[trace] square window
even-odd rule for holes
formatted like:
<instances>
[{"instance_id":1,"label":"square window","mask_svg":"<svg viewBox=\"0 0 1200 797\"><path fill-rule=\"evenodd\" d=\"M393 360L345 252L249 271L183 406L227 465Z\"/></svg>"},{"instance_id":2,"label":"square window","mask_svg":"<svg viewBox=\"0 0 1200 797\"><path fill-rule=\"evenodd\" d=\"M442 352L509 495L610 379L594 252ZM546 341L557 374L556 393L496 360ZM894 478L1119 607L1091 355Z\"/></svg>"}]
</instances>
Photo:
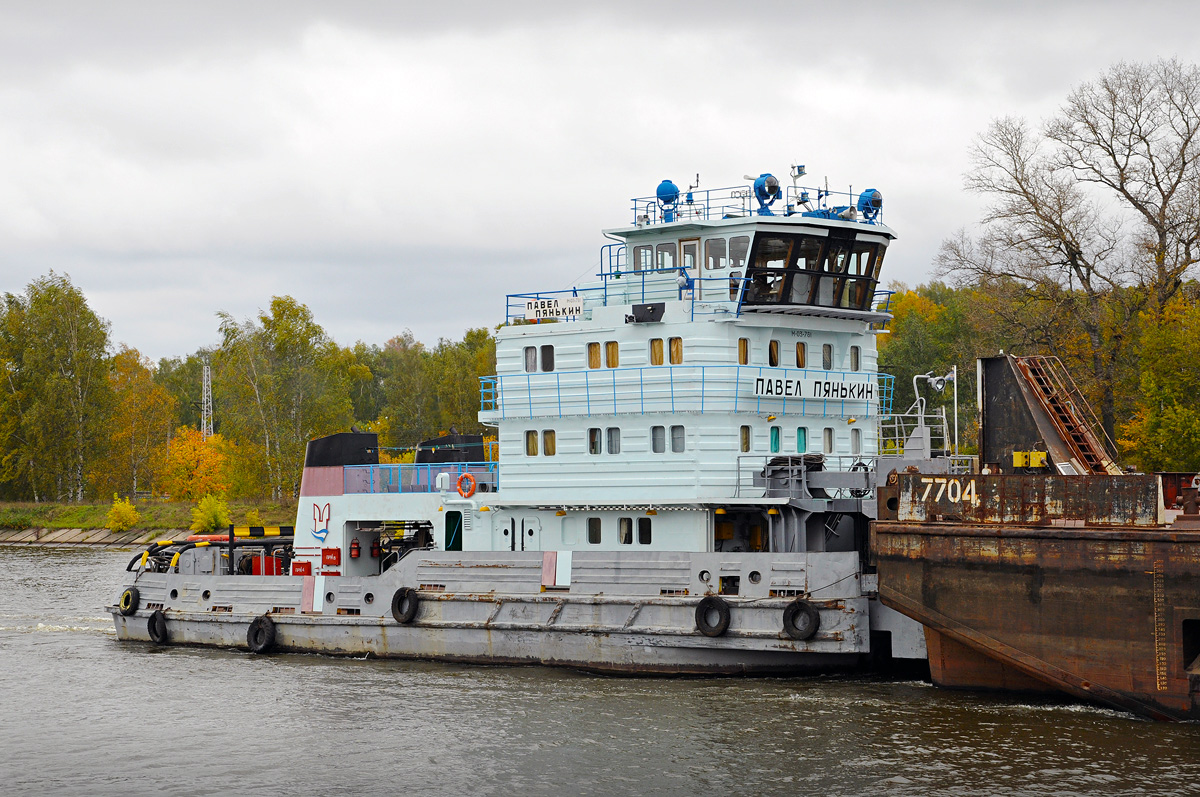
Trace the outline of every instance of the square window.
<instances>
[{"instance_id":1,"label":"square window","mask_svg":"<svg viewBox=\"0 0 1200 797\"><path fill-rule=\"evenodd\" d=\"M798 342L796 345L796 367L801 368L806 368L806 344L802 342Z\"/></svg>"},{"instance_id":2,"label":"square window","mask_svg":"<svg viewBox=\"0 0 1200 797\"><path fill-rule=\"evenodd\" d=\"M685 428L681 425L673 425L670 430L671 434L671 451L674 453L682 453L685 449Z\"/></svg>"},{"instance_id":3,"label":"square window","mask_svg":"<svg viewBox=\"0 0 1200 797\"><path fill-rule=\"evenodd\" d=\"M833 346L830 344L823 344L822 349L822 368L827 371L832 370L833 364Z\"/></svg>"},{"instance_id":4,"label":"square window","mask_svg":"<svg viewBox=\"0 0 1200 797\"><path fill-rule=\"evenodd\" d=\"M860 346L850 346L850 370L856 372L860 370Z\"/></svg>"},{"instance_id":5,"label":"square window","mask_svg":"<svg viewBox=\"0 0 1200 797\"><path fill-rule=\"evenodd\" d=\"M681 364L683 361L683 341L681 337L673 337L669 339L670 364Z\"/></svg>"},{"instance_id":6,"label":"square window","mask_svg":"<svg viewBox=\"0 0 1200 797\"><path fill-rule=\"evenodd\" d=\"M527 456L537 456L538 452L538 435L537 431L530 430L525 432L525 447Z\"/></svg>"},{"instance_id":7,"label":"square window","mask_svg":"<svg viewBox=\"0 0 1200 797\"><path fill-rule=\"evenodd\" d=\"M650 365L662 365L664 362L664 351L663 340L659 338L650 339L649 345Z\"/></svg>"},{"instance_id":8,"label":"square window","mask_svg":"<svg viewBox=\"0 0 1200 797\"><path fill-rule=\"evenodd\" d=\"M632 267L634 272L649 271L652 269L653 259L653 247L648 245L634 247Z\"/></svg>"},{"instance_id":9,"label":"square window","mask_svg":"<svg viewBox=\"0 0 1200 797\"><path fill-rule=\"evenodd\" d=\"M651 447L652 453L665 453L665 426L653 426L651 429Z\"/></svg>"},{"instance_id":10,"label":"square window","mask_svg":"<svg viewBox=\"0 0 1200 797\"><path fill-rule=\"evenodd\" d=\"M610 427L606 429L607 454L620 454L621 432L619 427Z\"/></svg>"},{"instance_id":11,"label":"square window","mask_svg":"<svg viewBox=\"0 0 1200 797\"><path fill-rule=\"evenodd\" d=\"M525 372L535 372L537 369L537 351L536 347L530 346L524 348L524 368Z\"/></svg>"},{"instance_id":12,"label":"square window","mask_svg":"<svg viewBox=\"0 0 1200 797\"><path fill-rule=\"evenodd\" d=\"M588 358L588 367L595 369L601 367L601 348L599 342L592 342L587 344Z\"/></svg>"},{"instance_id":13,"label":"square window","mask_svg":"<svg viewBox=\"0 0 1200 797\"><path fill-rule=\"evenodd\" d=\"M638 519L638 544L643 545L647 545L651 544L651 518L647 517L642 517Z\"/></svg>"},{"instance_id":14,"label":"square window","mask_svg":"<svg viewBox=\"0 0 1200 797\"><path fill-rule=\"evenodd\" d=\"M541 370L545 372L550 372L554 370L554 349L553 345L543 345L540 350L541 358Z\"/></svg>"},{"instance_id":15,"label":"square window","mask_svg":"<svg viewBox=\"0 0 1200 797\"><path fill-rule=\"evenodd\" d=\"M705 270L722 270L726 268L727 262L726 254L727 252L726 242L724 238L713 238L705 241Z\"/></svg>"},{"instance_id":16,"label":"square window","mask_svg":"<svg viewBox=\"0 0 1200 797\"><path fill-rule=\"evenodd\" d=\"M609 341L605 343L605 366L608 368L615 368L619 367L619 354L618 343L615 341Z\"/></svg>"},{"instance_id":17,"label":"square window","mask_svg":"<svg viewBox=\"0 0 1200 797\"><path fill-rule=\"evenodd\" d=\"M747 425L740 426L740 449L743 453L751 451L751 428Z\"/></svg>"},{"instance_id":18,"label":"square window","mask_svg":"<svg viewBox=\"0 0 1200 797\"><path fill-rule=\"evenodd\" d=\"M587 520L587 535L589 544L600 544L602 539L601 530L601 518L597 517L589 517Z\"/></svg>"},{"instance_id":19,"label":"square window","mask_svg":"<svg viewBox=\"0 0 1200 797\"><path fill-rule=\"evenodd\" d=\"M633 540L633 519L629 517L622 517L618 519L618 543L626 545L632 544Z\"/></svg>"},{"instance_id":20,"label":"square window","mask_svg":"<svg viewBox=\"0 0 1200 797\"><path fill-rule=\"evenodd\" d=\"M780 345L778 340L771 340L769 343L768 355L769 367L778 367L780 362Z\"/></svg>"},{"instance_id":21,"label":"square window","mask_svg":"<svg viewBox=\"0 0 1200 797\"><path fill-rule=\"evenodd\" d=\"M749 363L749 338L739 338L738 343L738 360L739 364L745 365Z\"/></svg>"},{"instance_id":22,"label":"square window","mask_svg":"<svg viewBox=\"0 0 1200 797\"><path fill-rule=\"evenodd\" d=\"M597 428L590 428L588 431L588 453L594 455L598 455L602 453L602 444L601 429Z\"/></svg>"},{"instance_id":23,"label":"square window","mask_svg":"<svg viewBox=\"0 0 1200 797\"><path fill-rule=\"evenodd\" d=\"M807 453L807 428L803 427L797 427L797 453Z\"/></svg>"},{"instance_id":24,"label":"square window","mask_svg":"<svg viewBox=\"0 0 1200 797\"><path fill-rule=\"evenodd\" d=\"M779 453L781 446L781 427L777 426L772 426L770 429L770 449L771 453Z\"/></svg>"},{"instance_id":25,"label":"square window","mask_svg":"<svg viewBox=\"0 0 1200 797\"><path fill-rule=\"evenodd\" d=\"M554 430L543 430L542 434L543 452L545 456L554 456L556 452L556 434Z\"/></svg>"}]
</instances>

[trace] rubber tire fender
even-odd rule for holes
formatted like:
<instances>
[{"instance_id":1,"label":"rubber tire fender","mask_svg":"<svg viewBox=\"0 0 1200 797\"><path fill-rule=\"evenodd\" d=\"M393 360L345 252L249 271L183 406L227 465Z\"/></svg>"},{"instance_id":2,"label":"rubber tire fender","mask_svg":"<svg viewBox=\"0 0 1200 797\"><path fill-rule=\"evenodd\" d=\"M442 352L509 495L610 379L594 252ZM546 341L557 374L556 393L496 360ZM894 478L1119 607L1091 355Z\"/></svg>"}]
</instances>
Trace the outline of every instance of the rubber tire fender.
<instances>
[{"instance_id":1,"label":"rubber tire fender","mask_svg":"<svg viewBox=\"0 0 1200 797\"><path fill-rule=\"evenodd\" d=\"M728 603L723 599L717 596L709 595L700 600L696 607L695 618L697 630L702 634L708 637L718 637L723 635L728 629L730 622L730 608ZM709 615L715 611L716 619L714 623Z\"/></svg>"},{"instance_id":2,"label":"rubber tire fender","mask_svg":"<svg viewBox=\"0 0 1200 797\"><path fill-rule=\"evenodd\" d=\"M276 640L276 627L274 622L267 614L255 618L249 625L247 633L247 644L250 651L256 654L268 653L274 648Z\"/></svg>"},{"instance_id":3,"label":"rubber tire fender","mask_svg":"<svg viewBox=\"0 0 1200 797\"><path fill-rule=\"evenodd\" d=\"M803 641L812 638L820 628L820 617L818 612L812 604L801 598L797 598L786 606L783 613L783 631L790 638Z\"/></svg>"},{"instance_id":4,"label":"rubber tire fender","mask_svg":"<svg viewBox=\"0 0 1200 797\"><path fill-rule=\"evenodd\" d=\"M396 622L402 625L410 623L415 617L419 608L419 598L415 589L408 587L402 587L394 593L391 605L391 611Z\"/></svg>"},{"instance_id":5,"label":"rubber tire fender","mask_svg":"<svg viewBox=\"0 0 1200 797\"><path fill-rule=\"evenodd\" d=\"M152 641L157 644L167 644L169 641L169 635L166 617L162 609L157 609L150 615L147 626L148 633Z\"/></svg>"},{"instance_id":6,"label":"rubber tire fender","mask_svg":"<svg viewBox=\"0 0 1200 797\"><path fill-rule=\"evenodd\" d=\"M134 615L137 611L140 605L140 595L139 590L134 585L125 590L121 595L118 602L118 607L121 614L126 617Z\"/></svg>"}]
</instances>

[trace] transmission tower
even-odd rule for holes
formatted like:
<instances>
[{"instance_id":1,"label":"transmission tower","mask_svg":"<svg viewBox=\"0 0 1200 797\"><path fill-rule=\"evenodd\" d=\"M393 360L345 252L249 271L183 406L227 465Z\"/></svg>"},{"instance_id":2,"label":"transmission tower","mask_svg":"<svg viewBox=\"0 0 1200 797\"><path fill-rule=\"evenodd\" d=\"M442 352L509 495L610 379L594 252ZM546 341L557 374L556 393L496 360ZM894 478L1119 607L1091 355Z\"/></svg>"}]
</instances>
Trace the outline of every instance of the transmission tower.
<instances>
[{"instance_id":1,"label":"transmission tower","mask_svg":"<svg viewBox=\"0 0 1200 797\"><path fill-rule=\"evenodd\" d=\"M213 435L213 410L212 403L211 370L207 360L203 366L203 381L201 411L201 425L202 439L206 440Z\"/></svg>"}]
</instances>

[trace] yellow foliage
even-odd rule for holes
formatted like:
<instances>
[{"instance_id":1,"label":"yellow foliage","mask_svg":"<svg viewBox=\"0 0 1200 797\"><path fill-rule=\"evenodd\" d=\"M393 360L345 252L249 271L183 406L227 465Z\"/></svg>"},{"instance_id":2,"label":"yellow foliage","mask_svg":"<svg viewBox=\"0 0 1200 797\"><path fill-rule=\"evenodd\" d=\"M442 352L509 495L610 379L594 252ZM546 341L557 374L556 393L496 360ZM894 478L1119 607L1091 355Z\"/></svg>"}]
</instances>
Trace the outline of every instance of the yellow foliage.
<instances>
[{"instance_id":1,"label":"yellow foliage","mask_svg":"<svg viewBox=\"0 0 1200 797\"><path fill-rule=\"evenodd\" d=\"M140 519L140 514L128 499L121 499L114 493L112 506L107 514L106 523L107 527L110 531L120 533L128 530L136 525Z\"/></svg>"},{"instance_id":2,"label":"yellow foliage","mask_svg":"<svg viewBox=\"0 0 1200 797\"><path fill-rule=\"evenodd\" d=\"M247 526L262 526L264 525L260 514L257 508L251 508L246 514L246 519L245 521Z\"/></svg>"},{"instance_id":3,"label":"yellow foliage","mask_svg":"<svg viewBox=\"0 0 1200 797\"><path fill-rule=\"evenodd\" d=\"M191 530L201 534L226 529L230 524L230 516L228 507L225 501L213 495L204 495L192 510L192 519Z\"/></svg>"},{"instance_id":4,"label":"yellow foliage","mask_svg":"<svg viewBox=\"0 0 1200 797\"><path fill-rule=\"evenodd\" d=\"M229 485L227 461L218 434L205 441L198 430L187 427L180 427L170 442L161 471L161 483L164 491L177 500L194 500L206 495L225 495Z\"/></svg>"}]
</instances>

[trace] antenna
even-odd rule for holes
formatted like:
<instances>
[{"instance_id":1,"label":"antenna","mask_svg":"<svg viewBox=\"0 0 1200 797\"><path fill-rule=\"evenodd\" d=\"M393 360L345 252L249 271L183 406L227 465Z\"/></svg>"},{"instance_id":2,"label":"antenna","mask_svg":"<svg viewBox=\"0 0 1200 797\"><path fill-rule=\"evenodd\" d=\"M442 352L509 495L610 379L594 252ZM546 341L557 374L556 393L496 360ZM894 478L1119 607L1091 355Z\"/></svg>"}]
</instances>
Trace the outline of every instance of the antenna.
<instances>
[{"instance_id":1,"label":"antenna","mask_svg":"<svg viewBox=\"0 0 1200 797\"><path fill-rule=\"evenodd\" d=\"M201 429L202 439L206 441L209 437L213 436L213 415L212 400L211 371L209 363L205 359L203 367L201 413Z\"/></svg>"}]
</instances>

